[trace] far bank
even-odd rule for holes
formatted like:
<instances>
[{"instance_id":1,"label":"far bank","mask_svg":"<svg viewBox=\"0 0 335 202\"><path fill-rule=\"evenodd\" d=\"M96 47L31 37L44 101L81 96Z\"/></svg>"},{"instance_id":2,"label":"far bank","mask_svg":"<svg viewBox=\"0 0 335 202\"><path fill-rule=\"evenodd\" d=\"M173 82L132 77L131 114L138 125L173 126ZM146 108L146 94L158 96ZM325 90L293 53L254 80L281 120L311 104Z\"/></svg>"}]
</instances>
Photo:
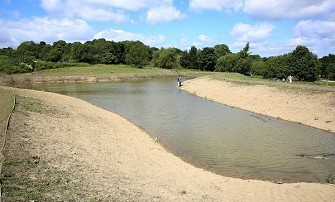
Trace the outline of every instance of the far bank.
<instances>
[{"instance_id":1,"label":"far bank","mask_svg":"<svg viewBox=\"0 0 335 202\"><path fill-rule=\"evenodd\" d=\"M271 83L271 86L261 82L253 83L241 82L241 83L223 79L214 79L208 76L185 81L181 89L205 98L211 100L234 107L239 108L256 113L299 123L307 125L335 133L335 88L333 87L326 88L318 87L309 88L308 85L286 85Z\"/></svg>"},{"instance_id":2,"label":"far bank","mask_svg":"<svg viewBox=\"0 0 335 202\"><path fill-rule=\"evenodd\" d=\"M86 82L115 82L123 80L136 80L140 79L163 78L176 78L180 76L191 78L195 78L201 76L207 75L213 73L207 72L197 71L186 69L163 69L150 67L142 68L137 68L126 65L93 65L87 66L70 67L46 70L31 73L19 74L5 75L7 74L0 74L0 85L30 84L37 83L53 83Z\"/></svg>"}]
</instances>

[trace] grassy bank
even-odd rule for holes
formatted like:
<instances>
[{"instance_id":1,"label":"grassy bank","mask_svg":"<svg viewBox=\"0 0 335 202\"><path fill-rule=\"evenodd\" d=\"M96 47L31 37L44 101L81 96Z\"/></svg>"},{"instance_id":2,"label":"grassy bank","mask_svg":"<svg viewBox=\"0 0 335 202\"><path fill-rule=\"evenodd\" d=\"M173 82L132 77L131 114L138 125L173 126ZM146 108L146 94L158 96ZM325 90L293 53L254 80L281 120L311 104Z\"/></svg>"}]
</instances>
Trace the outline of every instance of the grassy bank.
<instances>
[{"instance_id":1,"label":"grassy bank","mask_svg":"<svg viewBox=\"0 0 335 202\"><path fill-rule=\"evenodd\" d=\"M202 72L193 70L185 69L171 69L171 70L149 67L141 68L137 68L127 65L94 65L80 64L77 66L54 69L44 70L31 73L10 75L4 75L0 77L0 84L7 85L13 84L32 83L59 82L99 82L118 81L124 79L138 79L153 78L176 77L180 75L190 77L196 77L206 75L211 73L207 72Z\"/></svg>"},{"instance_id":2,"label":"grassy bank","mask_svg":"<svg viewBox=\"0 0 335 202\"><path fill-rule=\"evenodd\" d=\"M0 88L0 126L1 124L0 130L1 140L6 129L7 123L8 118L10 113L13 106L13 96L12 92Z\"/></svg>"}]
</instances>

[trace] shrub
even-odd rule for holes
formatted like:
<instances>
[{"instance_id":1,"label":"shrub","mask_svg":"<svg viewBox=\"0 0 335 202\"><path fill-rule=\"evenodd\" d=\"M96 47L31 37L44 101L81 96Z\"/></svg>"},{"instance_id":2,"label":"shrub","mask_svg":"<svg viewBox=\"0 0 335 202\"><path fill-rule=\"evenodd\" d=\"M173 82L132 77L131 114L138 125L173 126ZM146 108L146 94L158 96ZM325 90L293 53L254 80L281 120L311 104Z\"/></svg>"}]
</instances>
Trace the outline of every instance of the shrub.
<instances>
[{"instance_id":1,"label":"shrub","mask_svg":"<svg viewBox=\"0 0 335 202\"><path fill-rule=\"evenodd\" d=\"M332 172L328 175L327 182L331 184L335 184L335 173Z\"/></svg>"},{"instance_id":2,"label":"shrub","mask_svg":"<svg viewBox=\"0 0 335 202\"><path fill-rule=\"evenodd\" d=\"M1 60L0 63L1 68L0 70L8 74L24 73L31 72L34 70L34 61L31 57L27 56L17 56L19 57L8 58L4 60Z\"/></svg>"}]
</instances>

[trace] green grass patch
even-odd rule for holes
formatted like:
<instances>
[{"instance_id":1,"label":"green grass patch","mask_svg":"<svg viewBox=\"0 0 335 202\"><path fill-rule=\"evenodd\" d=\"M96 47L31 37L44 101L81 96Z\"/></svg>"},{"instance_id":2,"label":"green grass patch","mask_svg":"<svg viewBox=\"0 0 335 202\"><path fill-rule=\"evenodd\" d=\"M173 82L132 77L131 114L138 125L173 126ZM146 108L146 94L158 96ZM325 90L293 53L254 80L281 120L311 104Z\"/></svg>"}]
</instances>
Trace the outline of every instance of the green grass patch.
<instances>
[{"instance_id":1,"label":"green grass patch","mask_svg":"<svg viewBox=\"0 0 335 202\"><path fill-rule=\"evenodd\" d=\"M169 70L152 67L138 68L127 65L96 65L78 64L78 66L69 67L54 69L47 70L43 70L38 72L38 75L45 76L92 76L99 75L127 73L137 74L138 73L161 73L163 74L167 72L196 72L189 70L185 69Z\"/></svg>"},{"instance_id":2,"label":"green grass patch","mask_svg":"<svg viewBox=\"0 0 335 202\"><path fill-rule=\"evenodd\" d=\"M13 107L14 101L13 93L11 91L5 90L0 88L0 125L1 123L0 132L1 137L2 137L6 129L7 121Z\"/></svg>"},{"instance_id":3,"label":"green grass patch","mask_svg":"<svg viewBox=\"0 0 335 202\"><path fill-rule=\"evenodd\" d=\"M158 69L150 68L144 68L142 69L133 67L126 65L94 65L78 64L78 66L54 69L39 71L38 74L42 76L88 76L99 75L115 73L146 73L151 72L158 71Z\"/></svg>"}]
</instances>

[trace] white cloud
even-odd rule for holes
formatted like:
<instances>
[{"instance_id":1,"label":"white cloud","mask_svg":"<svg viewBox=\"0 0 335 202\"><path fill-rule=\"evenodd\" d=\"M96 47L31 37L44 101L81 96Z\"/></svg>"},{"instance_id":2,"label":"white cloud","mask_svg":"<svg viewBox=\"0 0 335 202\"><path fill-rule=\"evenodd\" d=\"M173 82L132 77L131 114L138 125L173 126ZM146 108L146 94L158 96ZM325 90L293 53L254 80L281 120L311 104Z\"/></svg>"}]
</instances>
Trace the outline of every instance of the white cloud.
<instances>
[{"instance_id":1,"label":"white cloud","mask_svg":"<svg viewBox=\"0 0 335 202\"><path fill-rule=\"evenodd\" d=\"M235 25L230 33L235 39L236 40L242 42L257 42L265 40L269 38L272 32L275 28L275 26L269 23L262 23L254 25L252 25L241 23L239 23Z\"/></svg>"},{"instance_id":2,"label":"white cloud","mask_svg":"<svg viewBox=\"0 0 335 202\"><path fill-rule=\"evenodd\" d=\"M288 41L287 45L295 46L300 45L305 45L309 47L311 51L319 55L326 55L330 53L335 53L335 21L327 21L315 20L317 21L309 20L304 20L299 22L294 29L294 38Z\"/></svg>"},{"instance_id":3,"label":"white cloud","mask_svg":"<svg viewBox=\"0 0 335 202\"><path fill-rule=\"evenodd\" d=\"M203 34L200 34L198 37L199 40L203 42L214 42L215 40L215 38L210 37Z\"/></svg>"},{"instance_id":4,"label":"white cloud","mask_svg":"<svg viewBox=\"0 0 335 202\"><path fill-rule=\"evenodd\" d=\"M41 7L51 14L52 16L72 18L81 18L86 20L99 21L106 21L125 22L129 19L127 15L122 11L118 10L111 5L108 1L92 1L88 0L80 1L58 0L41 0Z\"/></svg>"},{"instance_id":5,"label":"white cloud","mask_svg":"<svg viewBox=\"0 0 335 202\"><path fill-rule=\"evenodd\" d=\"M2 33L0 37L0 47L5 47L10 46L14 47L25 41L31 41L37 42L44 41L48 43L51 43L58 40L64 40L68 42L87 40L91 39L93 34L93 30L91 28L84 20L76 19L56 19L42 18L37 17L30 19L25 19L17 21L1 20L0 18L0 33Z\"/></svg>"},{"instance_id":6,"label":"white cloud","mask_svg":"<svg viewBox=\"0 0 335 202\"><path fill-rule=\"evenodd\" d=\"M156 7L162 5L167 5L165 4L171 5L173 2L173 0L159 0L161 1L153 0L135 0L137 1L131 0L83 0L79 1L67 0L41 0L41 4L42 8L47 9L45 10L51 11L59 8L60 7L64 8L65 6L70 5L75 5L79 7L80 8L83 6L88 6L97 8L103 8L110 7L118 9L133 10L133 11L151 7Z\"/></svg>"},{"instance_id":7,"label":"white cloud","mask_svg":"<svg viewBox=\"0 0 335 202\"><path fill-rule=\"evenodd\" d=\"M119 30L109 29L111 30L106 30L95 34L94 39L104 38L107 40L114 41L119 42L117 41L122 41L129 40L134 41L138 40L148 45L153 46L161 44L165 42L166 38L164 35L160 35L146 36L142 34L127 32L123 30Z\"/></svg>"},{"instance_id":8,"label":"white cloud","mask_svg":"<svg viewBox=\"0 0 335 202\"><path fill-rule=\"evenodd\" d=\"M194 46L198 47L196 48L208 47L216 45L218 43L218 39L217 38L208 36L204 34L201 34L199 35L197 40L190 45Z\"/></svg>"},{"instance_id":9,"label":"white cloud","mask_svg":"<svg viewBox=\"0 0 335 202\"><path fill-rule=\"evenodd\" d=\"M334 37L335 29L335 21L322 21L318 20L316 21L308 20L299 21L295 28L294 34L297 36L315 37L318 38L327 38Z\"/></svg>"},{"instance_id":10,"label":"white cloud","mask_svg":"<svg viewBox=\"0 0 335 202\"><path fill-rule=\"evenodd\" d=\"M189 5L190 8L194 10L218 10L220 11L224 9L234 9L236 10L240 8L243 4L243 0L209 0L211 1L205 0L190 0Z\"/></svg>"},{"instance_id":11,"label":"white cloud","mask_svg":"<svg viewBox=\"0 0 335 202\"><path fill-rule=\"evenodd\" d=\"M255 17L263 18L268 19L282 19L289 18L298 19L311 17L316 16L323 16L327 17L335 12L335 0L270 0L266 1L262 0L244 0L244 11L249 14Z\"/></svg>"},{"instance_id":12,"label":"white cloud","mask_svg":"<svg viewBox=\"0 0 335 202\"><path fill-rule=\"evenodd\" d=\"M169 22L173 20L182 18L184 15L178 10L173 6L173 0L163 0L159 1L153 0L139 0L135 1L131 0L84 0L80 1L62 0L41 0L41 7L53 16L81 18L86 20L95 21L106 21L125 22L132 21L126 13L126 11L137 11L147 9L146 19L148 23L153 24L161 22Z\"/></svg>"},{"instance_id":13,"label":"white cloud","mask_svg":"<svg viewBox=\"0 0 335 202\"><path fill-rule=\"evenodd\" d=\"M60 8L62 1L60 0L41 0L41 7L45 9L46 10L50 11L54 10L58 9L56 10L60 9Z\"/></svg>"},{"instance_id":14,"label":"white cloud","mask_svg":"<svg viewBox=\"0 0 335 202\"><path fill-rule=\"evenodd\" d=\"M308 47L310 51L316 54L320 57L327 55L330 53L335 54L335 35L332 33L335 33L335 21L307 20L299 21L293 30L293 34L292 38L281 41L275 42L268 40L255 41L250 43L250 51L255 54L259 54L263 56L269 56L278 55L291 52L299 45L302 45ZM228 45L232 50L236 52L242 49L245 45L245 41L237 40Z\"/></svg>"},{"instance_id":15,"label":"white cloud","mask_svg":"<svg viewBox=\"0 0 335 202\"><path fill-rule=\"evenodd\" d=\"M120 11L114 11L102 8L94 8L87 6L80 8L80 10L72 9L71 15L77 16L82 18L86 20L103 21L109 21L111 20L117 22L125 22L129 19L127 15Z\"/></svg>"},{"instance_id":16,"label":"white cloud","mask_svg":"<svg viewBox=\"0 0 335 202\"><path fill-rule=\"evenodd\" d=\"M154 7L149 9L147 13L146 18L147 23L151 24L155 24L163 22L169 22L174 20L181 19L185 17L185 15L183 14L173 6L168 5L166 6Z\"/></svg>"}]
</instances>

